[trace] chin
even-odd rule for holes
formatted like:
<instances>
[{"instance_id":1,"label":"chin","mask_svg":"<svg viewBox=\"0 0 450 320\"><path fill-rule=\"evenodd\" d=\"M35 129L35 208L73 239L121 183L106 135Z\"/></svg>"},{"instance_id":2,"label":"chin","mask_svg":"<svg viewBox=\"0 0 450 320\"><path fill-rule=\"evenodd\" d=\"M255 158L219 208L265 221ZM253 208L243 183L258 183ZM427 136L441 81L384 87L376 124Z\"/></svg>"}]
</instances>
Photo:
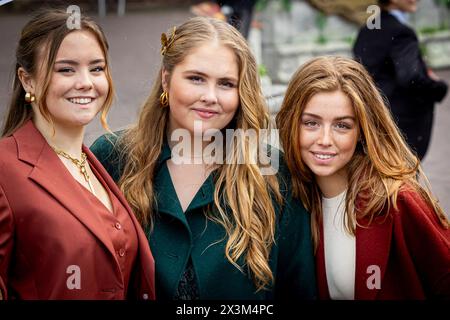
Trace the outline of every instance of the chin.
<instances>
[{"instance_id":1,"label":"chin","mask_svg":"<svg viewBox=\"0 0 450 320\"><path fill-rule=\"evenodd\" d=\"M313 172L316 177L328 177L333 175L337 172L333 171L324 171L317 170L313 171Z\"/></svg>"},{"instance_id":2,"label":"chin","mask_svg":"<svg viewBox=\"0 0 450 320\"><path fill-rule=\"evenodd\" d=\"M92 122L94 120L95 116L93 117L85 117L77 119L71 122L73 126L85 126Z\"/></svg>"}]
</instances>

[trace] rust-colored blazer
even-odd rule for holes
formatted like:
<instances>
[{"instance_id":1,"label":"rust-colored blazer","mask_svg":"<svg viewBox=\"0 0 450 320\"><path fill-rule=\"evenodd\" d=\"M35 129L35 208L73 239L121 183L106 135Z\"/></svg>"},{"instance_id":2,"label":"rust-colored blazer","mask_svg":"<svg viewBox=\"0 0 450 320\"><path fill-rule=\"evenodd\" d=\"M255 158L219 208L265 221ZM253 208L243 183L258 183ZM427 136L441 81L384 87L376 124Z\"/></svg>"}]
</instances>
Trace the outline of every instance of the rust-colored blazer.
<instances>
[{"instance_id":1,"label":"rust-colored blazer","mask_svg":"<svg viewBox=\"0 0 450 320\"><path fill-rule=\"evenodd\" d=\"M391 218L378 218L367 228L357 226L356 233L355 300L411 300L434 299L450 299L450 229L443 229L434 213L420 196L414 191L401 191L397 200L398 211L392 210ZM316 258L316 267L319 295L319 299L330 299L326 276L323 236L322 231ZM363 226L367 226L367 221L359 221Z\"/></svg>"},{"instance_id":2,"label":"rust-colored blazer","mask_svg":"<svg viewBox=\"0 0 450 320\"><path fill-rule=\"evenodd\" d=\"M112 242L103 226L100 216L91 211L85 194L77 192L79 188L78 182L73 178L32 122L28 122L11 136L0 140L0 281L0 289L5 299L155 299L154 262L147 239L139 223L134 216L124 197L108 174L87 147L83 146L83 150L87 155L89 163L100 173L111 191L128 211L136 230L138 239L138 251L127 294L121 271Z\"/></svg>"}]
</instances>

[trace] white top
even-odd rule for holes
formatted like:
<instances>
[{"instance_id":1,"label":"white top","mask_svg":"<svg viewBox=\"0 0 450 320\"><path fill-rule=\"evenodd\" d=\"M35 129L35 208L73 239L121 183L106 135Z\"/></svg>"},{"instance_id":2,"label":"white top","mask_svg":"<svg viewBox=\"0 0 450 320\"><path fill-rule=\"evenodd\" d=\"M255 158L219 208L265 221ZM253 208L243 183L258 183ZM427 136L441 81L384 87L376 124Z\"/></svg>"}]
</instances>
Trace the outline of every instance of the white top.
<instances>
[{"instance_id":1,"label":"white top","mask_svg":"<svg viewBox=\"0 0 450 320\"><path fill-rule=\"evenodd\" d=\"M346 232L344 226L345 202L346 190L342 193L334 198L326 198L322 197L323 221L325 261L326 274L329 291L331 299L342 300L354 300L354 294L355 277L356 245L355 237Z\"/></svg>"}]
</instances>

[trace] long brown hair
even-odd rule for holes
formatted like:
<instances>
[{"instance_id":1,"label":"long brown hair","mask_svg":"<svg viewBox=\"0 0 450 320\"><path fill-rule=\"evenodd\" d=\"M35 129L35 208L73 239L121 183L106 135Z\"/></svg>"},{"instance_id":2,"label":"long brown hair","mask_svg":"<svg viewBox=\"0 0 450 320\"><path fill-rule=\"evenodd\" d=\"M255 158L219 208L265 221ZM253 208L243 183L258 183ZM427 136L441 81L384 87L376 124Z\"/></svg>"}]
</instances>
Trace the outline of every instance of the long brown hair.
<instances>
[{"instance_id":1,"label":"long brown hair","mask_svg":"<svg viewBox=\"0 0 450 320\"><path fill-rule=\"evenodd\" d=\"M189 55L192 49L216 39L235 53L239 68L239 86L240 105L232 122L236 129L253 129L259 134L261 128L267 128L269 124L269 117L266 105L260 88L256 62L245 40L237 30L223 21L198 17L189 20L177 28L171 45L167 47L163 57L162 65L150 95L142 108L137 124L125 132L120 141L127 161L119 184L127 199L142 224L151 227L155 215L154 184L155 169L164 143L168 122L169 108L162 106L159 98L162 92L161 71L163 67L169 73ZM208 217L224 226L227 233L226 256L230 262L238 268L243 269L238 264L238 259L243 256L258 289L263 289L274 279L269 264L270 249L274 241L275 213L270 194L274 194L277 200L281 201L277 180L275 176L262 176L259 165L247 163L240 164L236 161L231 161L219 166L216 173L214 200L219 214ZM259 147L251 144L243 138L240 153L246 160ZM238 159L236 144L229 159ZM221 204L225 203L228 208L222 208Z\"/></svg>"},{"instance_id":2,"label":"long brown hair","mask_svg":"<svg viewBox=\"0 0 450 320\"><path fill-rule=\"evenodd\" d=\"M12 134L28 120L32 118L33 111L24 98L25 92L18 76L18 70L21 66L31 76L36 77L38 72L44 72L43 81L36 96L36 100L39 106L39 110L47 121L52 122L46 103L46 98L52 76L56 56L60 46L65 37L71 32L79 30L86 30L92 33L96 38L102 50L105 57L105 72L109 86L109 91L105 102L101 110L101 122L104 128L108 128L106 120L106 116L111 106L114 95L114 88L109 67L108 48L108 44L105 36L100 26L88 17L81 15L80 20L80 25L81 29L68 29L67 22L72 15L61 9L43 9L32 18L24 27L16 50L16 54L15 73L13 83L13 92L6 119L2 132L2 137L8 136Z\"/></svg>"},{"instance_id":3,"label":"long brown hair","mask_svg":"<svg viewBox=\"0 0 450 320\"><path fill-rule=\"evenodd\" d=\"M276 119L288 167L291 171L294 195L301 199L305 207L313 215L312 224L313 237L316 249L319 237L319 226L322 215L321 192L315 180L313 172L304 163L300 153L300 130L301 116L309 100L316 94L322 92L331 92L339 90L349 97L352 102L359 128L360 142L348 166L349 178L346 200L345 228L351 234L355 234L357 219L367 217L370 223L375 216L387 212L392 205L397 210L397 199L399 191L406 187L411 188L419 193L433 209L443 226L448 226L448 219L436 200L431 193L428 181L421 168L419 160L410 150L399 130L394 122L386 105L370 76L363 66L351 59L339 57L319 57L312 60L302 66L293 76L288 86L281 109ZM423 187L419 181L425 182ZM364 202L363 206L356 205Z\"/></svg>"}]
</instances>

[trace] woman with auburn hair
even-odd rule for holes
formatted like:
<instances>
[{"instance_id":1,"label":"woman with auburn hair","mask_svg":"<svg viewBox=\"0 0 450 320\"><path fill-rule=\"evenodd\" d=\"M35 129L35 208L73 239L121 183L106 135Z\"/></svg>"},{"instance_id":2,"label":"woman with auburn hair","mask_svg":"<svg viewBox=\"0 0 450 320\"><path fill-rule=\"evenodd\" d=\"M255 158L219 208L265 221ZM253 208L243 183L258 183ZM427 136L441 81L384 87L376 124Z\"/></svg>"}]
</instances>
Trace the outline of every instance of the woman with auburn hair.
<instances>
[{"instance_id":1,"label":"woman with auburn hair","mask_svg":"<svg viewBox=\"0 0 450 320\"><path fill-rule=\"evenodd\" d=\"M319 298L324 299L421 299L450 297L450 235L448 219L429 190L428 183L417 157L411 152L391 117L390 113L367 71L358 63L350 59L337 57L321 57L309 61L296 72L290 82L277 121L288 167L291 171L294 196L300 198L312 215L312 230L315 247Z\"/></svg>"},{"instance_id":2,"label":"woman with auburn hair","mask_svg":"<svg viewBox=\"0 0 450 320\"><path fill-rule=\"evenodd\" d=\"M278 176L263 166L262 161L251 161L262 149L252 138L259 140L269 123L269 117L259 83L256 63L245 40L235 28L222 21L201 17L189 20L167 35L162 35L162 65L152 91L141 111L138 122L131 128L115 136L103 136L94 143L91 149L119 184L140 220L147 230L151 248L156 258L157 299L252 299L257 300L279 298L310 299L315 297L315 281L309 216L299 201L293 201L290 197L289 181L283 177L287 170L281 163ZM225 143L222 135L231 131L235 133L233 140ZM182 142L195 147L180 151L179 136L183 136ZM213 155L209 153L211 144L216 147Z\"/></svg>"},{"instance_id":3,"label":"woman with auburn hair","mask_svg":"<svg viewBox=\"0 0 450 320\"><path fill-rule=\"evenodd\" d=\"M102 124L107 130L106 115L112 103L114 92L108 58L108 44L100 27L93 20L81 15L78 29L69 29L67 23L71 15L61 10L46 9L35 15L23 28L16 52L16 68L12 98L0 143L0 263L0 295L7 299L154 299L154 262L145 234L120 191L96 158L83 143L85 127L100 111Z\"/></svg>"}]
</instances>

